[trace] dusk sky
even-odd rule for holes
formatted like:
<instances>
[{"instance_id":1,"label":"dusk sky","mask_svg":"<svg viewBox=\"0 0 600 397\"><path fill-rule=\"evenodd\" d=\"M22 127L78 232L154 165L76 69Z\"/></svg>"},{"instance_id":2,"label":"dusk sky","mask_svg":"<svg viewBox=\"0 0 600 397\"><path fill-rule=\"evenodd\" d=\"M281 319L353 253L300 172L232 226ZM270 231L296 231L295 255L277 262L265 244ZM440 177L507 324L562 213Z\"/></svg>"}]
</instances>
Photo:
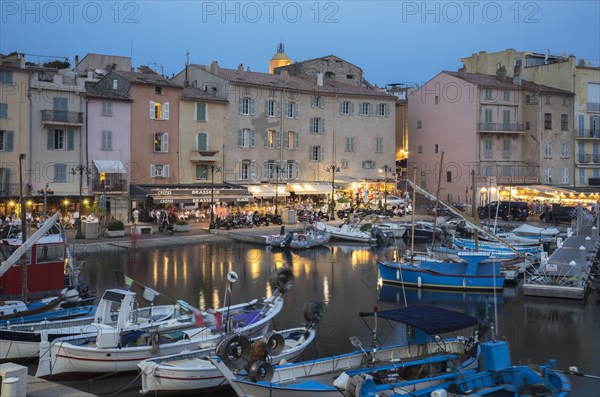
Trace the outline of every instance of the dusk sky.
<instances>
[{"instance_id":1,"label":"dusk sky","mask_svg":"<svg viewBox=\"0 0 600 397\"><path fill-rule=\"evenodd\" d=\"M234 2L208 1L16 1L1 0L0 5L0 53L6 54L13 51L25 53L30 62L45 62L58 58L69 58L72 66L75 54L82 58L87 52L128 56L133 55L133 66L146 65L169 76L183 70L188 50L191 63L206 64L216 59L221 67L236 68L240 63L254 71L268 72L268 59L276 52L278 42L283 42L288 56L297 61L333 54L361 67L369 81L380 86L390 83L424 83L442 70L456 70L461 67L460 58L480 51L495 52L510 48L554 55L571 54L600 66L600 1L468 1L448 2L396 1L255 1Z\"/></svg>"}]
</instances>

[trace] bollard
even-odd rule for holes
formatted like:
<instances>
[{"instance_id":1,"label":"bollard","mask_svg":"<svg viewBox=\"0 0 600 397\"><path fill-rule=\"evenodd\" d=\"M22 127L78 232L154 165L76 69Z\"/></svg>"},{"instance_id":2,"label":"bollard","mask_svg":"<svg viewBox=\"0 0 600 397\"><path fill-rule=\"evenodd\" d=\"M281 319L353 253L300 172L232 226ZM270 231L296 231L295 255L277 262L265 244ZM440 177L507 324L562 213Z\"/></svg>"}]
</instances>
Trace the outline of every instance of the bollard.
<instances>
[{"instance_id":1,"label":"bollard","mask_svg":"<svg viewBox=\"0 0 600 397\"><path fill-rule=\"evenodd\" d=\"M592 235L591 233L592 238L597 238L598 236L598 229L595 227L597 226L593 226L591 230L592 230Z\"/></svg>"},{"instance_id":2,"label":"bollard","mask_svg":"<svg viewBox=\"0 0 600 397\"><path fill-rule=\"evenodd\" d=\"M563 240L562 237L558 237L557 236L556 241L557 248L562 248L563 244Z\"/></svg>"},{"instance_id":3,"label":"bollard","mask_svg":"<svg viewBox=\"0 0 600 397\"><path fill-rule=\"evenodd\" d=\"M0 391L0 396L5 397L18 397L18 393L19 377L8 377L3 380Z\"/></svg>"},{"instance_id":4,"label":"bollard","mask_svg":"<svg viewBox=\"0 0 600 397\"><path fill-rule=\"evenodd\" d=\"M573 229L570 227L568 228L567 229L567 237L572 237L573 233Z\"/></svg>"},{"instance_id":5,"label":"bollard","mask_svg":"<svg viewBox=\"0 0 600 397\"><path fill-rule=\"evenodd\" d=\"M585 239L585 247L586 251L591 251L592 249L591 239L590 236L587 236Z\"/></svg>"}]
</instances>

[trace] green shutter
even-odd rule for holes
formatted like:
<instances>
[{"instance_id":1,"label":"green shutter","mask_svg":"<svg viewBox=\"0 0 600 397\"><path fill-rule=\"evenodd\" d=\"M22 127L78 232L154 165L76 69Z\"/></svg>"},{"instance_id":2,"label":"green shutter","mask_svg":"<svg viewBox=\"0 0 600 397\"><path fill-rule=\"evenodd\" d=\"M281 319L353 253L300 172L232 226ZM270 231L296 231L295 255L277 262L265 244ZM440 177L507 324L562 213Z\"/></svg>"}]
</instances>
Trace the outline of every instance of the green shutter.
<instances>
[{"instance_id":1,"label":"green shutter","mask_svg":"<svg viewBox=\"0 0 600 397\"><path fill-rule=\"evenodd\" d=\"M196 111L197 115L197 121L206 121L206 104L204 103L196 103L197 107Z\"/></svg>"},{"instance_id":2,"label":"green shutter","mask_svg":"<svg viewBox=\"0 0 600 397\"><path fill-rule=\"evenodd\" d=\"M280 148L281 146L281 137L280 132L279 130L275 130L276 137L275 138L275 146L276 148Z\"/></svg>"},{"instance_id":3,"label":"green shutter","mask_svg":"<svg viewBox=\"0 0 600 397\"><path fill-rule=\"evenodd\" d=\"M238 129L238 145L239 147L243 147L243 129Z\"/></svg>"},{"instance_id":4,"label":"green shutter","mask_svg":"<svg viewBox=\"0 0 600 397\"><path fill-rule=\"evenodd\" d=\"M68 129L67 132L67 150L69 151L73 151L74 149L74 133L73 129Z\"/></svg>"},{"instance_id":5,"label":"green shutter","mask_svg":"<svg viewBox=\"0 0 600 397\"><path fill-rule=\"evenodd\" d=\"M54 130L52 129L48 129L47 144L47 149L50 150L54 150Z\"/></svg>"},{"instance_id":6,"label":"green shutter","mask_svg":"<svg viewBox=\"0 0 600 397\"><path fill-rule=\"evenodd\" d=\"M5 138L4 147L4 151L8 152L12 152L13 150L13 136L14 134L12 130L7 130L9 131L5 131Z\"/></svg>"},{"instance_id":7,"label":"green shutter","mask_svg":"<svg viewBox=\"0 0 600 397\"><path fill-rule=\"evenodd\" d=\"M299 133L300 132L296 131L294 133L294 149L298 149L299 145Z\"/></svg>"},{"instance_id":8,"label":"green shutter","mask_svg":"<svg viewBox=\"0 0 600 397\"><path fill-rule=\"evenodd\" d=\"M251 136L250 143L250 147L255 147L255 130L253 130L255 129L251 130Z\"/></svg>"}]
</instances>

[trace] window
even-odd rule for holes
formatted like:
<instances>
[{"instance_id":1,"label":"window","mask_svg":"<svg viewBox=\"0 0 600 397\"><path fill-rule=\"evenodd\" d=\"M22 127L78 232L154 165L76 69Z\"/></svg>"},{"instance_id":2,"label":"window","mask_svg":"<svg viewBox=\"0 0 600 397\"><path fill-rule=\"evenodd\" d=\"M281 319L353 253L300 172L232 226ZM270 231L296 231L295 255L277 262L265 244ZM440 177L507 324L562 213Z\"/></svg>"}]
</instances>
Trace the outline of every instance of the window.
<instances>
[{"instance_id":1,"label":"window","mask_svg":"<svg viewBox=\"0 0 600 397\"><path fill-rule=\"evenodd\" d=\"M284 177L288 179L298 179L299 175L298 169L299 169L298 163L292 160L288 160L284 165Z\"/></svg>"},{"instance_id":2,"label":"window","mask_svg":"<svg viewBox=\"0 0 600 397\"><path fill-rule=\"evenodd\" d=\"M345 151L348 152L354 152L354 138L352 137L347 137L346 140L346 144Z\"/></svg>"},{"instance_id":3,"label":"window","mask_svg":"<svg viewBox=\"0 0 600 397\"><path fill-rule=\"evenodd\" d=\"M265 112L267 117L278 117L279 115L279 109L278 102L274 100L265 100Z\"/></svg>"},{"instance_id":4,"label":"window","mask_svg":"<svg viewBox=\"0 0 600 397\"><path fill-rule=\"evenodd\" d=\"M568 131L568 114L561 114L561 131Z\"/></svg>"},{"instance_id":5,"label":"window","mask_svg":"<svg viewBox=\"0 0 600 397\"><path fill-rule=\"evenodd\" d=\"M545 171L545 183L551 184L552 182L552 169L550 168L546 168Z\"/></svg>"},{"instance_id":6,"label":"window","mask_svg":"<svg viewBox=\"0 0 600 397\"><path fill-rule=\"evenodd\" d=\"M503 100L506 101L510 101L510 91L508 90L504 90L503 93Z\"/></svg>"},{"instance_id":7,"label":"window","mask_svg":"<svg viewBox=\"0 0 600 397\"><path fill-rule=\"evenodd\" d=\"M154 152L157 153L164 153L168 152L168 133L164 133L160 132L162 133L155 133L154 136Z\"/></svg>"},{"instance_id":8,"label":"window","mask_svg":"<svg viewBox=\"0 0 600 397\"><path fill-rule=\"evenodd\" d=\"M417 129L421 129L422 127L422 120L417 120Z\"/></svg>"},{"instance_id":9,"label":"window","mask_svg":"<svg viewBox=\"0 0 600 397\"><path fill-rule=\"evenodd\" d=\"M511 157L511 139L504 139L503 141L503 145L502 158L505 159L510 159Z\"/></svg>"},{"instance_id":10,"label":"window","mask_svg":"<svg viewBox=\"0 0 600 397\"><path fill-rule=\"evenodd\" d=\"M349 101L341 101L339 104L339 113L343 115L349 115L354 113L353 108L353 103Z\"/></svg>"},{"instance_id":11,"label":"window","mask_svg":"<svg viewBox=\"0 0 600 397\"><path fill-rule=\"evenodd\" d=\"M387 104L381 103L379 104L378 105L377 112L377 116L381 116L381 117L385 116L385 117L389 116L389 105Z\"/></svg>"},{"instance_id":12,"label":"window","mask_svg":"<svg viewBox=\"0 0 600 397\"><path fill-rule=\"evenodd\" d=\"M159 102L150 101L150 118L156 120L169 120L169 103L167 102L163 103Z\"/></svg>"},{"instance_id":13,"label":"window","mask_svg":"<svg viewBox=\"0 0 600 397\"><path fill-rule=\"evenodd\" d=\"M264 179L269 179L267 180L275 179L279 177L281 177L281 167L279 170L280 174L278 177L277 174L279 165L279 161L269 160L264 162Z\"/></svg>"},{"instance_id":14,"label":"window","mask_svg":"<svg viewBox=\"0 0 600 397\"><path fill-rule=\"evenodd\" d=\"M547 130L552 129L552 114L550 113L545 113L544 116L544 128Z\"/></svg>"},{"instance_id":15,"label":"window","mask_svg":"<svg viewBox=\"0 0 600 397\"><path fill-rule=\"evenodd\" d=\"M568 106L568 97L564 96L562 98L562 106Z\"/></svg>"},{"instance_id":16,"label":"window","mask_svg":"<svg viewBox=\"0 0 600 397\"><path fill-rule=\"evenodd\" d=\"M531 122L527 121L525 123L525 130L530 130L530 123Z\"/></svg>"},{"instance_id":17,"label":"window","mask_svg":"<svg viewBox=\"0 0 600 397\"><path fill-rule=\"evenodd\" d=\"M378 153L383 153L383 138L379 137L376 138L375 147L375 152Z\"/></svg>"},{"instance_id":18,"label":"window","mask_svg":"<svg viewBox=\"0 0 600 397\"><path fill-rule=\"evenodd\" d=\"M323 97L314 95L311 98L311 107L314 108L320 108L324 107L324 102Z\"/></svg>"},{"instance_id":19,"label":"window","mask_svg":"<svg viewBox=\"0 0 600 397\"><path fill-rule=\"evenodd\" d=\"M242 115L254 115L255 113L255 100L249 97L240 97L239 100L239 113Z\"/></svg>"},{"instance_id":20,"label":"window","mask_svg":"<svg viewBox=\"0 0 600 397\"><path fill-rule=\"evenodd\" d=\"M101 131L101 145L100 149L103 150L111 150L113 149L112 144L112 131L108 130L105 130Z\"/></svg>"},{"instance_id":21,"label":"window","mask_svg":"<svg viewBox=\"0 0 600 397\"><path fill-rule=\"evenodd\" d=\"M363 116L368 116L372 113L371 110L371 104L368 102L362 102L361 104L360 102L359 114Z\"/></svg>"},{"instance_id":22,"label":"window","mask_svg":"<svg viewBox=\"0 0 600 397\"><path fill-rule=\"evenodd\" d=\"M347 74L346 78L349 80L352 80L354 77L355 76L351 74Z\"/></svg>"},{"instance_id":23,"label":"window","mask_svg":"<svg viewBox=\"0 0 600 397\"><path fill-rule=\"evenodd\" d=\"M112 102L104 101L102 102L102 106L101 115L104 116L112 116Z\"/></svg>"},{"instance_id":24,"label":"window","mask_svg":"<svg viewBox=\"0 0 600 397\"><path fill-rule=\"evenodd\" d=\"M162 87L158 86L156 87L155 88L155 94L158 95L162 95Z\"/></svg>"},{"instance_id":25,"label":"window","mask_svg":"<svg viewBox=\"0 0 600 397\"><path fill-rule=\"evenodd\" d=\"M492 158L493 156L493 140L490 138L486 138L484 141L484 158Z\"/></svg>"},{"instance_id":26,"label":"window","mask_svg":"<svg viewBox=\"0 0 600 397\"><path fill-rule=\"evenodd\" d=\"M299 141L299 133L294 131L287 131L287 132L284 136L284 148L289 150L298 149Z\"/></svg>"},{"instance_id":27,"label":"window","mask_svg":"<svg viewBox=\"0 0 600 397\"><path fill-rule=\"evenodd\" d=\"M9 105L2 103L0 103L0 118L8 118L8 114L7 107Z\"/></svg>"},{"instance_id":28,"label":"window","mask_svg":"<svg viewBox=\"0 0 600 397\"><path fill-rule=\"evenodd\" d=\"M371 160L367 160L362 162L362 168L365 169L372 169L376 168L375 162Z\"/></svg>"},{"instance_id":29,"label":"window","mask_svg":"<svg viewBox=\"0 0 600 397\"><path fill-rule=\"evenodd\" d=\"M256 180L256 162L249 160L243 160L239 164L238 180Z\"/></svg>"},{"instance_id":30,"label":"window","mask_svg":"<svg viewBox=\"0 0 600 397\"><path fill-rule=\"evenodd\" d=\"M551 105L551 97L549 96L545 96L545 104L547 105Z\"/></svg>"},{"instance_id":31,"label":"window","mask_svg":"<svg viewBox=\"0 0 600 397\"><path fill-rule=\"evenodd\" d=\"M348 160L344 159L342 159L341 162L341 168L347 168L349 167L349 163Z\"/></svg>"},{"instance_id":32,"label":"window","mask_svg":"<svg viewBox=\"0 0 600 397\"><path fill-rule=\"evenodd\" d=\"M452 173L451 171L447 171L446 175L447 173L446 178L447 182L452 182Z\"/></svg>"},{"instance_id":33,"label":"window","mask_svg":"<svg viewBox=\"0 0 600 397\"><path fill-rule=\"evenodd\" d=\"M67 150L71 151L74 150L74 133L72 129L65 130L61 129L48 129L47 150Z\"/></svg>"},{"instance_id":34,"label":"window","mask_svg":"<svg viewBox=\"0 0 600 397\"><path fill-rule=\"evenodd\" d=\"M64 247L57 244L47 244L43 245L36 245L36 249L37 263L44 263L64 261Z\"/></svg>"},{"instance_id":35,"label":"window","mask_svg":"<svg viewBox=\"0 0 600 397\"><path fill-rule=\"evenodd\" d=\"M324 147L316 145L314 146L310 146L309 159L312 162L318 162L323 161L324 157Z\"/></svg>"},{"instance_id":36,"label":"window","mask_svg":"<svg viewBox=\"0 0 600 397\"><path fill-rule=\"evenodd\" d=\"M238 132L238 146L244 148L250 148L255 147L255 130L247 129L239 129Z\"/></svg>"},{"instance_id":37,"label":"window","mask_svg":"<svg viewBox=\"0 0 600 397\"><path fill-rule=\"evenodd\" d=\"M13 138L14 134L13 131L1 130L0 131L0 151L9 152L13 151Z\"/></svg>"},{"instance_id":38,"label":"window","mask_svg":"<svg viewBox=\"0 0 600 397\"><path fill-rule=\"evenodd\" d=\"M0 70L0 84L12 84L13 81L12 76L12 71L6 70Z\"/></svg>"},{"instance_id":39,"label":"window","mask_svg":"<svg viewBox=\"0 0 600 397\"><path fill-rule=\"evenodd\" d=\"M117 90L118 88L118 81L117 79L113 79L112 84L112 88L113 90Z\"/></svg>"},{"instance_id":40,"label":"window","mask_svg":"<svg viewBox=\"0 0 600 397\"><path fill-rule=\"evenodd\" d=\"M437 145L436 143L434 146L434 153L438 153L439 147L438 143Z\"/></svg>"},{"instance_id":41,"label":"window","mask_svg":"<svg viewBox=\"0 0 600 397\"><path fill-rule=\"evenodd\" d=\"M54 177L53 182L56 183L66 183L67 181L67 164L61 163L55 163L54 166Z\"/></svg>"},{"instance_id":42,"label":"window","mask_svg":"<svg viewBox=\"0 0 600 397\"><path fill-rule=\"evenodd\" d=\"M419 145L417 149L417 151L419 154L423 153L423 146L421 145Z\"/></svg>"},{"instance_id":43,"label":"window","mask_svg":"<svg viewBox=\"0 0 600 397\"><path fill-rule=\"evenodd\" d=\"M151 177L158 178L164 178L169 177L169 165L167 164L151 164L150 167Z\"/></svg>"},{"instance_id":44,"label":"window","mask_svg":"<svg viewBox=\"0 0 600 397\"><path fill-rule=\"evenodd\" d=\"M439 96L436 95L434 99L434 104L439 104Z\"/></svg>"},{"instance_id":45,"label":"window","mask_svg":"<svg viewBox=\"0 0 600 397\"><path fill-rule=\"evenodd\" d=\"M293 119L298 118L299 114L299 106L297 102L287 102L286 105L286 117L290 119Z\"/></svg>"},{"instance_id":46,"label":"window","mask_svg":"<svg viewBox=\"0 0 600 397\"><path fill-rule=\"evenodd\" d=\"M563 168L562 171L562 184L568 184L569 182L569 169L567 168Z\"/></svg>"},{"instance_id":47,"label":"window","mask_svg":"<svg viewBox=\"0 0 600 397\"><path fill-rule=\"evenodd\" d=\"M484 129L490 130L492 129L492 125L491 124L493 120L493 116L492 109L485 109L484 114L484 123L486 124L484 127Z\"/></svg>"},{"instance_id":48,"label":"window","mask_svg":"<svg viewBox=\"0 0 600 397\"><path fill-rule=\"evenodd\" d=\"M208 180L208 178L209 166L205 164L197 164L195 168L196 174L196 179L204 181Z\"/></svg>"},{"instance_id":49,"label":"window","mask_svg":"<svg viewBox=\"0 0 600 397\"><path fill-rule=\"evenodd\" d=\"M526 104L530 104L531 102L531 95L526 95L525 98L525 102Z\"/></svg>"},{"instance_id":50,"label":"window","mask_svg":"<svg viewBox=\"0 0 600 397\"><path fill-rule=\"evenodd\" d=\"M208 134L203 132L199 132L201 133L197 133L196 142L196 149L199 151L208 151Z\"/></svg>"},{"instance_id":51,"label":"window","mask_svg":"<svg viewBox=\"0 0 600 397\"><path fill-rule=\"evenodd\" d=\"M310 132L314 134L321 134L325 133L325 120L321 118L317 117L314 117L310 119Z\"/></svg>"},{"instance_id":52,"label":"window","mask_svg":"<svg viewBox=\"0 0 600 397\"><path fill-rule=\"evenodd\" d=\"M564 159L568 159L569 157L569 141L562 141L560 144L560 157Z\"/></svg>"},{"instance_id":53,"label":"window","mask_svg":"<svg viewBox=\"0 0 600 397\"><path fill-rule=\"evenodd\" d=\"M545 158L552 158L552 141L545 141L544 148L544 152Z\"/></svg>"},{"instance_id":54,"label":"window","mask_svg":"<svg viewBox=\"0 0 600 397\"><path fill-rule=\"evenodd\" d=\"M493 90L485 88L487 89L484 89L484 99L489 100L493 99L492 98L492 91Z\"/></svg>"},{"instance_id":55,"label":"window","mask_svg":"<svg viewBox=\"0 0 600 397\"><path fill-rule=\"evenodd\" d=\"M206 103L198 102L200 103L196 103L196 116L194 120L203 122L207 121L207 105Z\"/></svg>"},{"instance_id":56,"label":"window","mask_svg":"<svg viewBox=\"0 0 600 397\"><path fill-rule=\"evenodd\" d=\"M271 129L269 129L264 132L263 140L264 138L264 147L269 149L280 148L280 135L277 130Z\"/></svg>"}]
</instances>

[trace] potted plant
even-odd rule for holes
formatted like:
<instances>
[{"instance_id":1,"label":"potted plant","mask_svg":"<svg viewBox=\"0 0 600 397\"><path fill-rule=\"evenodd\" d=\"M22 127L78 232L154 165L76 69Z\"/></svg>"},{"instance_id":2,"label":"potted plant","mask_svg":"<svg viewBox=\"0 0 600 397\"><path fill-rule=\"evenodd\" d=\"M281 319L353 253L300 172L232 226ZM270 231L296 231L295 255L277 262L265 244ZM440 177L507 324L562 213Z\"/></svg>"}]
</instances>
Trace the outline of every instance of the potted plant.
<instances>
[{"instance_id":1,"label":"potted plant","mask_svg":"<svg viewBox=\"0 0 600 397\"><path fill-rule=\"evenodd\" d=\"M125 234L124 229L124 224L121 220L117 220L113 219L114 220L110 220L107 224L107 235L110 237L118 237L126 235Z\"/></svg>"},{"instance_id":2,"label":"potted plant","mask_svg":"<svg viewBox=\"0 0 600 397\"><path fill-rule=\"evenodd\" d=\"M183 219L180 219L176 221L174 230L177 232L186 232L190 231L190 227L188 223L188 222Z\"/></svg>"}]
</instances>

